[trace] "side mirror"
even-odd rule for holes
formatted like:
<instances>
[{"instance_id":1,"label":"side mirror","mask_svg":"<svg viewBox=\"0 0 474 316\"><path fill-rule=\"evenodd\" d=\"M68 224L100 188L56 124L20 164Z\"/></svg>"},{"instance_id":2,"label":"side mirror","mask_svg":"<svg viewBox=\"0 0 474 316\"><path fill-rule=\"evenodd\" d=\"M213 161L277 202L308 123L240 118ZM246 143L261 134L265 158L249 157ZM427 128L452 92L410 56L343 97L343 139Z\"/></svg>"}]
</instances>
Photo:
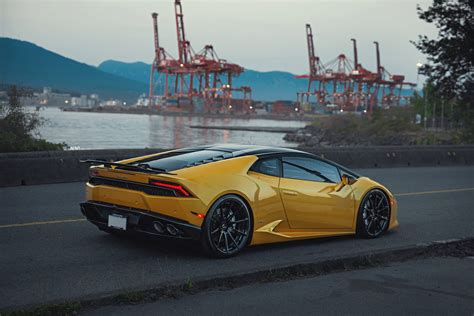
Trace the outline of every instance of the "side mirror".
<instances>
[{"instance_id":1,"label":"side mirror","mask_svg":"<svg viewBox=\"0 0 474 316\"><path fill-rule=\"evenodd\" d=\"M341 180L341 184L344 186L350 184L350 180L348 176L346 175L342 175Z\"/></svg>"},{"instance_id":2,"label":"side mirror","mask_svg":"<svg viewBox=\"0 0 474 316\"><path fill-rule=\"evenodd\" d=\"M351 179L346 175L342 175L341 180L341 182L335 187L335 191L337 192L341 190L341 189L347 185L351 184Z\"/></svg>"}]
</instances>

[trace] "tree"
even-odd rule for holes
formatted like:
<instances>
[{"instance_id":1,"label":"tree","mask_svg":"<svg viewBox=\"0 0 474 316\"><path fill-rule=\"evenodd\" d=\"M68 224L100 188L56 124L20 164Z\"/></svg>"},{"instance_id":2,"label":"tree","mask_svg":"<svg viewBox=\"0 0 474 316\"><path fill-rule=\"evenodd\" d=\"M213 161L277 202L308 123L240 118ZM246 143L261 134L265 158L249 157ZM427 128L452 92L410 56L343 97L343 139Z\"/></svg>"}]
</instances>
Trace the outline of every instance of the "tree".
<instances>
[{"instance_id":1,"label":"tree","mask_svg":"<svg viewBox=\"0 0 474 316\"><path fill-rule=\"evenodd\" d=\"M45 122L36 112L28 112L22 105L20 101L20 96L26 93L18 91L17 86L11 86L8 92L8 103L4 104L0 104L0 152L38 151L43 150L61 150L66 144L57 144L51 143L39 138L38 128Z\"/></svg>"},{"instance_id":2,"label":"tree","mask_svg":"<svg viewBox=\"0 0 474 316\"><path fill-rule=\"evenodd\" d=\"M454 118L463 129L466 137L472 141L474 137L474 108L473 104L474 68L474 18L473 14L474 0L434 0L432 5L425 10L418 6L418 14L420 18L428 23L433 23L438 29L438 38L432 39L420 35L418 41L413 43L419 50L428 56L429 63L427 66L428 82L433 85L437 97L455 103L455 109Z\"/></svg>"},{"instance_id":3,"label":"tree","mask_svg":"<svg viewBox=\"0 0 474 316\"><path fill-rule=\"evenodd\" d=\"M418 5L418 11L419 17L429 23L434 23L439 30L437 39L430 39L426 36L419 36L418 42L414 43L419 50L428 56L429 63L428 68L429 78L438 89L441 94L447 98L458 97L466 91L468 83L474 81L474 22L473 18L474 0L434 0L432 5L425 11Z\"/></svg>"}]
</instances>

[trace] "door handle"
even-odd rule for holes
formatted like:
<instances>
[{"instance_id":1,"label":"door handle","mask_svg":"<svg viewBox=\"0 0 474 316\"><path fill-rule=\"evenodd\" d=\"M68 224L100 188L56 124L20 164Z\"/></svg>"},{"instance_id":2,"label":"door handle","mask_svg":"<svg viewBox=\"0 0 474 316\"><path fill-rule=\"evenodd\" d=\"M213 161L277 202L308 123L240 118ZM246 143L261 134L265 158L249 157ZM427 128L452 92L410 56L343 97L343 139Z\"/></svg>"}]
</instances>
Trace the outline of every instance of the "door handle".
<instances>
[{"instance_id":1,"label":"door handle","mask_svg":"<svg viewBox=\"0 0 474 316\"><path fill-rule=\"evenodd\" d=\"M282 190L282 193L286 195L292 196L296 196L299 194L295 191L286 190Z\"/></svg>"}]
</instances>

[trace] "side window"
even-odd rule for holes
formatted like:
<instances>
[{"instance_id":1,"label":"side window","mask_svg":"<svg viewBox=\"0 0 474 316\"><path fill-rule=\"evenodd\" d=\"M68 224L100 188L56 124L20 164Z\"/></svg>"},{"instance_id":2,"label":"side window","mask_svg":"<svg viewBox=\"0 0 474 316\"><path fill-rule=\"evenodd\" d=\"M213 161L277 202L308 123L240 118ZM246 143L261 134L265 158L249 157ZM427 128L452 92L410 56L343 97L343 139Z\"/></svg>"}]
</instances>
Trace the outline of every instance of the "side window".
<instances>
[{"instance_id":1,"label":"side window","mask_svg":"<svg viewBox=\"0 0 474 316\"><path fill-rule=\"evenodd\" d=\"M259 160L252 166L250 170L256 172L272 176L281 177L280 162L278 158L266 158L268 159L263 159Z\"/></svg>"},{"instance_id":2,"label":"side window","mask_svg":"<svg viewBox=\"0 0 474 316\"><path fill-rule=\"evenodd\" d=\"M340 175L338 169L334 166L325 162L316 159L304 157L283 157L283 177L304 180L323 182L332 182L336 183L340 182Z\"/></svg>"}]
</instances>

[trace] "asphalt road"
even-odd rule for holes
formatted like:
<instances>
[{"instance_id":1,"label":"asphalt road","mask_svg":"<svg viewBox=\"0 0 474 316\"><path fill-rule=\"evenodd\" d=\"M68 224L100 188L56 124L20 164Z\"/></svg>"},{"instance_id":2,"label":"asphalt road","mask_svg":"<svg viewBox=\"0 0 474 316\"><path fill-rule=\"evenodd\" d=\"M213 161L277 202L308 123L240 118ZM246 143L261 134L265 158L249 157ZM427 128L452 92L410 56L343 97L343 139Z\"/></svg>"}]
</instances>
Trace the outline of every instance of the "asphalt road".
<instances>
[{"instance_id":1,"label":"asphalt road","mask_svg":"<svg viewBox=\"0 0 474 316\"><path fill-rule=\"evenodd\" d=\"M358 171L384 183L398 196L400 228L375 240L366 240L349 237L313 240L253 247L247 249L236 257L226 260L216 260L203 256L196 244L171 243L165 240L158 242L119 238L101 232L91 224L82 220L78 205L83 199L83 183L72 183L4 188L0 188L0 308L8 308L81 297L89 297L126 290L145 288L171 282L184 282L198 278L220 276L325 259L371 251L434 241L474 236L474 214L472 205L474 200L474 166L460 167L371 169Z\"/></svg>"},{"instance_id":2,"label":"asphalt road","mask_svg":"<svg viewBox=\"0 0 474 316\"><path fill-rule=\"evenodd\" d=\"M208 291L175 299L170 298L147 304L103 307L96 310L84 313L84 315L237 315L406 315L473 315L474 311L474 258L436 258L400 263L385 267L339 273L313 278L281 282L263 283L225 291Z\"/></svg>"}]
</instances>

